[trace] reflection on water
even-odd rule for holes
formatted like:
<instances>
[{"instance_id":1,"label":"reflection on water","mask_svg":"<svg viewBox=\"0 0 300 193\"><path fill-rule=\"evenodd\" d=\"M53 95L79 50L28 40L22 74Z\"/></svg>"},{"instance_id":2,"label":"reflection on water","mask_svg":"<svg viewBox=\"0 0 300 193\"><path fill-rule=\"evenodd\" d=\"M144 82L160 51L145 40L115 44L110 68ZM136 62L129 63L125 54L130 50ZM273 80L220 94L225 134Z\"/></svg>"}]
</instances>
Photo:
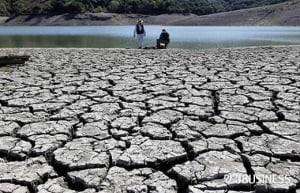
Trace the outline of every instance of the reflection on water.
<instances>
[{"instance_id":1,"label":"reflection on water","mask_svg":"<svg viewBox=\"0 0 300 193\"><path fill-rule=\"evenodd\" d=\"M82 47L101 48L112 48L121 47L121 45L126 45L126 39L122 38L105 36L90 36L86 35L84 36L80 35L78 36L70 35L72 36L60 35L55 35L51 36L47 35L32 35L28 36L22 35L21 36L17 35L11 36L0 36L1 47L41 47L45 48L48 47L52 48L57 47L71 48L73 47L78 48Z\"/></svg>"},{"instance_id":2,"label":"reflection on water","mask_svg":"<svg viewBox=\"0 0 300 193\"><path fill-rule=\"evenodd\" d=\"M182 26L146 26L147 34L144 44L146 46L154 46L162 28L165 28L169 31L171 38L170 48L200 49L207 48L214 48L235 47L273 45L287 45L300 44L300 27L210 27ZM99 48L134 48L137 46L136 39L133 38L133 26L93 26L71 27L0 27L0 47L66 47L68 48L73 47L78 48L82 47Z\"/></svg>"}]
</instances>

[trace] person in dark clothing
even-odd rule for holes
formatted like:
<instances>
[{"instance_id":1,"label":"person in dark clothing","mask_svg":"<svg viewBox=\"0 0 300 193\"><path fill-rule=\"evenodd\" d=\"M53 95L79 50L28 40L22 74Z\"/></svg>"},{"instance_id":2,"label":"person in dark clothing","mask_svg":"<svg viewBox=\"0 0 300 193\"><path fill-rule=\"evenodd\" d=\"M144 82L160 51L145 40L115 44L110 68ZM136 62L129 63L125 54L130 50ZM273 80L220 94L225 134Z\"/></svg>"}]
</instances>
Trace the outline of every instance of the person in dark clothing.
<instances>
[{"instance_id":1,"label":"person in dark clothing","mask_svg":"<svg viewBox=\"0 0 300 193\"><path fill-rule=\"evenodd\" d=\"M170 36L168 32L167 33L166 29L163 29L158 40L157 41L157 48L159 49L163 49L167 48L168 43L169 45L170 40Z\"/></svg>"}]
</instances>

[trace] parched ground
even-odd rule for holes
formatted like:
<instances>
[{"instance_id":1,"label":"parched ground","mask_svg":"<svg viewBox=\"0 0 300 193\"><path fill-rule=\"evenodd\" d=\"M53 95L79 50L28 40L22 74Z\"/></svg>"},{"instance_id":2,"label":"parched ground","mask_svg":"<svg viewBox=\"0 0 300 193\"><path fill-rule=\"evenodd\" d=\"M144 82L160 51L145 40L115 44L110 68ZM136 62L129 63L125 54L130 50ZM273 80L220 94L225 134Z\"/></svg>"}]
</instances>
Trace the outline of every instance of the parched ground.
<instances>
[{"instance_id":1,"label":"parched ground","mask_svg":"<svg viewBox=\"0 0 300 193\"><path fill-rule=\"evenodd\" d=\"M29 193L71 193L75 192L90 193L98 192L107 193L193 193L250 192L263 193L300 192L300 46L291 47L273 47L222 49L194 51L188 50L141 50L119 49L0 49L1 55L20 53L30 54L31 58L25 65L0 67L0 192Z\"/></svg>"}]
</instances>

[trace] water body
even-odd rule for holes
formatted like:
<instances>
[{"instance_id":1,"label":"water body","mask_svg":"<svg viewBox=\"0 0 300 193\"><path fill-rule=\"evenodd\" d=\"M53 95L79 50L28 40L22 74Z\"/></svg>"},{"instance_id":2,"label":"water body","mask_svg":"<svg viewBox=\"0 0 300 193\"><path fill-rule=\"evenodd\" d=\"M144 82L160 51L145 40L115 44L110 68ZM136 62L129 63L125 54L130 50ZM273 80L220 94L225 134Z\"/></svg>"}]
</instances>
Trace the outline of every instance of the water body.
<instances>
[{"instance_id":1,"label":"water body","mask_svg":"<svg viewBox=\"0 0 300 193\"><path fill-rule=\"evenodd\" d=\"M226 27L180 26L165 26L145 25L146 34L144 46L155 46L155 43L162 29L165 27L170 34L171 38L170 48L198 49L215 48L226 48L233 47L256 46L279 45L300 45L300 27ZM68 48L72 47L79 48L85 47L90 48L137 48L137 43L133 37L134 26L52 26L8 27L0 26L0 47L61 47Z\"/></svg>"}]
</instances>

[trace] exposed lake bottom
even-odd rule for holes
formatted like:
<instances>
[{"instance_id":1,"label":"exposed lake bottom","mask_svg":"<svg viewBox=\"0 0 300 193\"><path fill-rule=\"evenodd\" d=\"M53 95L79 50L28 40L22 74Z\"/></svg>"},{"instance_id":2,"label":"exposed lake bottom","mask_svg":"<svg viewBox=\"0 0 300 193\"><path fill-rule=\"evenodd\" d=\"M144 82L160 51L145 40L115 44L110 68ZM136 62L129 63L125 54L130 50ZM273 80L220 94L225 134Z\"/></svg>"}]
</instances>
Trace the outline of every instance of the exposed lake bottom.
<instances>
[{"instance_id":1,"label":"exposed lake bottom","mask_svg":"<svg viewBox=\"0 0 300 193\"><path fill-rule=\"evenodd\" d=\"M242 193L257 192L263 193L286 192L300 192L300 96L300 46L290 46L278 47L268 46L266 47L195 50L176 49L158 50L116 49L53 49L47 48L23 49L0 49L0 54L24 54L32 56L24 65L15 65L0 67L0 192L77 193L122 193L126 192L205 193L238 192Z\"/></svg>"}]
</instances>

